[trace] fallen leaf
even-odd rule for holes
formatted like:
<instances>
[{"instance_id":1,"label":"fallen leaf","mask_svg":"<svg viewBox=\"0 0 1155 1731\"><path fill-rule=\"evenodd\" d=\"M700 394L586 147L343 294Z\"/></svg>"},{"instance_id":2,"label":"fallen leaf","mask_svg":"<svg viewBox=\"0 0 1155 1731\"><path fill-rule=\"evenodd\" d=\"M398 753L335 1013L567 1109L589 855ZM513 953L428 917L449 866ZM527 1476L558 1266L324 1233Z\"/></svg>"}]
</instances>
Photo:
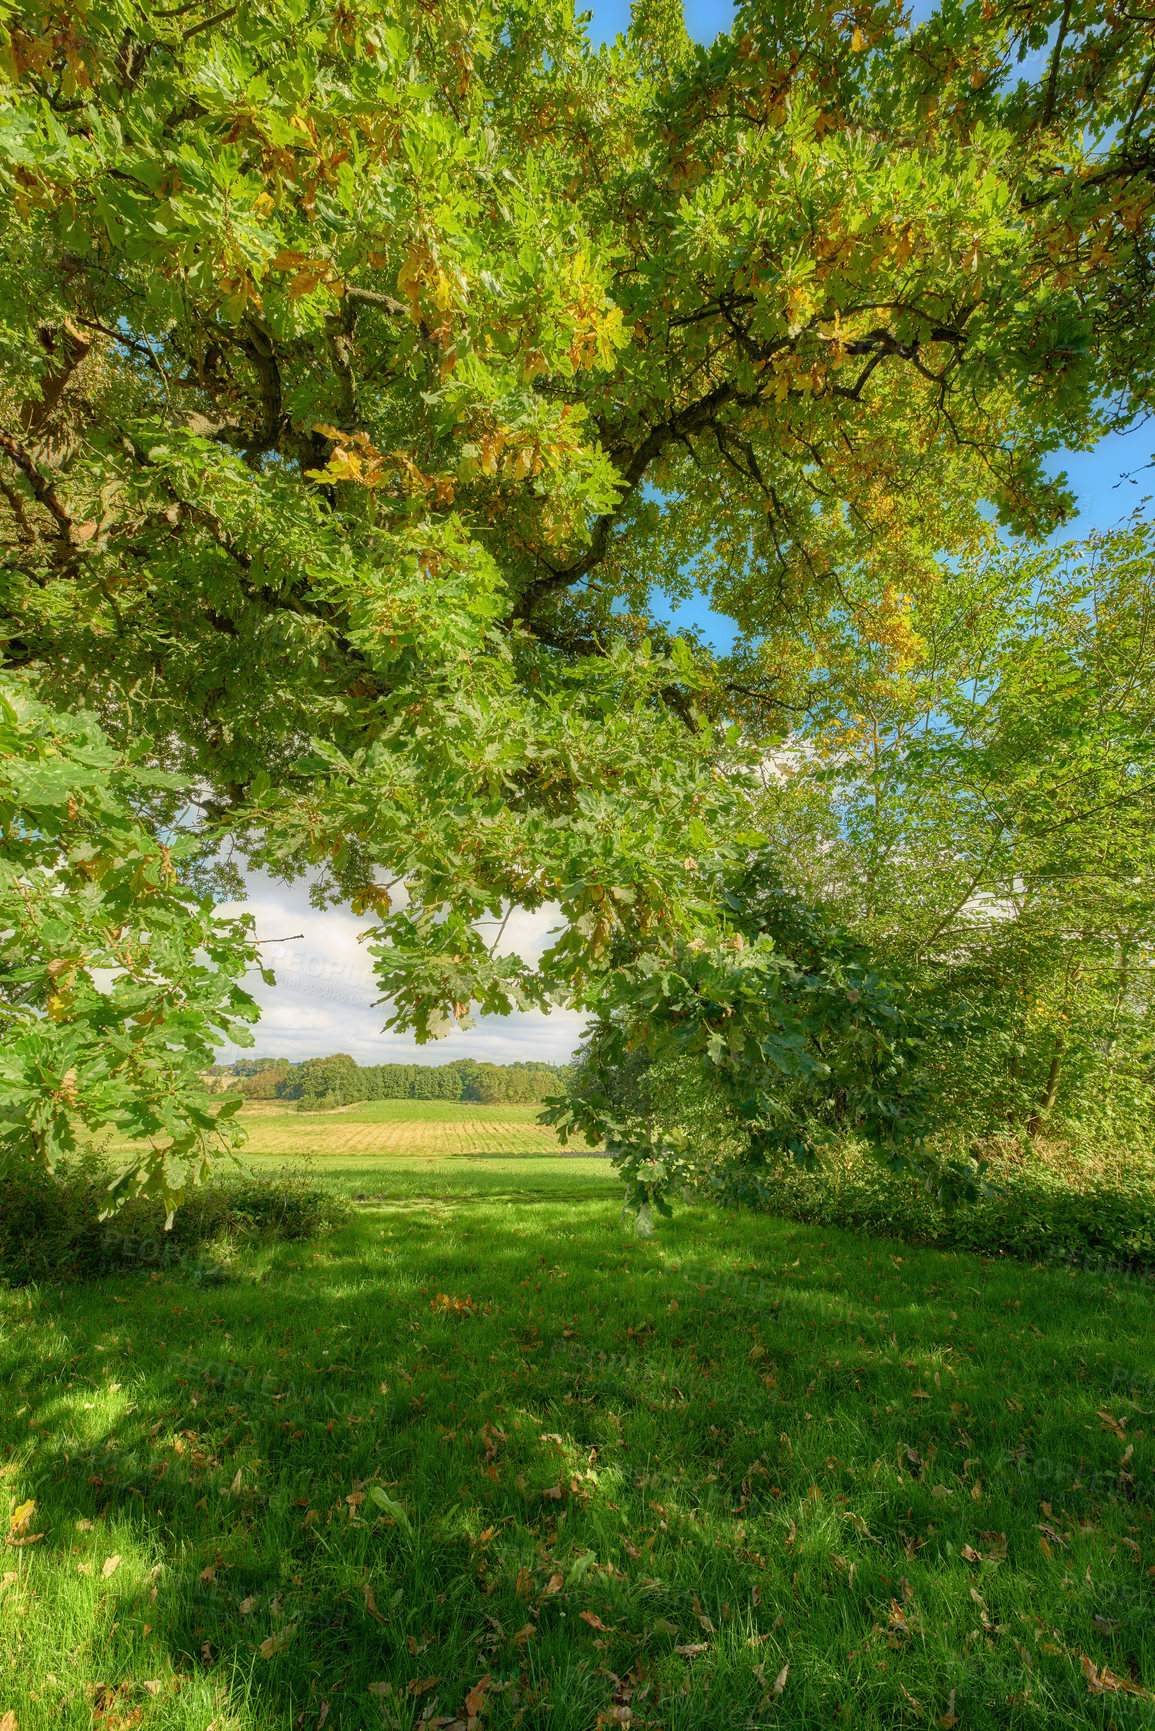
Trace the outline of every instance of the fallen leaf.
<instances>
[{"instance_id":1,"label":"fallen leaf","mask_svg":"<svg viewBox=\"0 0 1155 1731\"><path fill-rule=\"evenodd\" d=\"M295 1625L290 1625L285 1628L276 1632L261 1643L259 1649L264 1658L269 1659L285 1650L289 1644L295 1632Z\"/></svg>"},{"instance_id":2,"label":"fallen leaf","mask_svg":"<svg viewBox=\"0 0 1155 1731\"><path fill-rule=\"evenodd\" d=\"M163 1686L160 1680L143 1680L140 1686L150 1695L154 1697L161 1695Z\"/></svg>"},{"instance_id":3,"label":"fallen leaf","mask_svg":"<svg viewBox=\"0 0 1155 1731\"><path fill-rule=\"evenodd\" d=\"M387 1516L395 1521L407 1535L412 1536L412 1529L409 1517L402 1504L389 1497L380 1485L372 1485L369 1494L374 1504Z\"/></svg>"},{"instance_id":4,"label":"fallen leaf","mask_svg":"<svg viewBox=\"0 0 1155 1731\"><path fill-rule=\"evenodd\" d=\"M560 1482L552 1486L547 1488L541 1493L543 1497L550 1498L554 1500L561 1500L565 1495L565 1489Z\"/></svg>"},{"instance_id":5,"label":"fallen leaf","mask_svg":"<svg viewBox=\"0 0 1155 1731\"><path fill-rule=\"evenodd\" d=\"M560 1592L564 1584L562 1575L554 1573L549 1579L546 1585L542 1590L542 1596L552 1595Z\"/></svg>"},{"instance_id":6,"label":"fallen leaf","mask_svg":"<svg viewBox=\"0 0 1155 1731\"><path fill-rule=\"evenodd\" d=\"M900 1690L905 1698L917 1711L921 1713L921 1704L906 1688L901 1682L899 1684Z\"/></svg>"},{"instance_id":7,"label":"fallen leaf","mask_svg":"<svg viewBox=\"0 0 1155 1731\"><path fill-rule=\"evenodd\" d=\"M771 1690L772 1697L778 1698L783 1692L786 1684L789 1668L788 1661L783 1667L776 1678Z\"/></svg>"},{"instance_id":8,"label":"fallen leaf","mask_svg":"<svg viewBox=\"0 0 1155 1731\"><path fill-rule=\"evenodd\" d=\"M974 1563L981 1562L982 1558L981 1553L974 1549L969 1544L964 1544L961 1548L961 1555L964 1560Z\"/></svg>"},{"instance_id":9,"label":"fallen leaf","mask_svg":"<svg viewBox=\"0 0 1155 1731\"><path fill-rule=\"evenodd\" d=\"M10 1709L0 1716L0 1731L17 1731L17 1720L15 1711Z\"/></svg>"},{"instance_id":10,"label":"fallen leaf","mask_svg":"<svg viewBox=\"0 0 1155 1731\"><path fill-rule=\"evenodd\" d=\"M415 1698L435 1687L439 1681L439 1677L435 1675L424 1679L413 1679L406 1685L406 1693L410 1698Z\"/></svg>"},{"instance_id":11,"label":"fallen leaf","mask_svg":"<svg viewBox=\"0 0 1155 1731\"><path fill-rule=\"evenodd\" d=\"M490 1674L486 1673L468 1693L465 1700L465 1712L469 1718L475 1718L480 1715L491 1680Z\"/></svg>"},{"instance_id":12,"label":"fallen leaf","mask_svg":"<svg viewBox=\"0 0 1155 1731\"><path fill-rule=\"evenodd\" d=\"M1106 1409L1098 1409L1096 1415L1103 1423L1103 1427L1109 1430L1121 1440L1126 1440L1126 1434L1124 1429L1125 1419L1121 1421L1116 1419Z\"/></svg>"},{"instance_id":13,"label":"fallen leaf","mask_svg":"<svg viewBox=\"0 0 1155 1731\"><path fill-rule=\"evenodd\" d=\"M958 1715L954 1712L956 1691L952 1689L949 1696L946 1710L939 1720L939 1725L946 1731L953 1731L953 1727L958 1723Z\"/></svg>"},{"instance_id":14,"label":"fallen leaf","mask_svg":"<svg viewBox=\"0 0 1155 1731\"><path fill-rule=\"evenodd\" d=\"M200 1572L199 1579L203 1584L211 1584L215 1579L215 1566L211 1565Z\"/></svg>"},{"instance_id":15,"label":"fallen leaf","mask_svg":"<svg viewBox=\"0 0 1155 1731\"><path fill-rule=\"evenodd\" d=\"M1120 1692L1145 1697L1146 1691L1128 1680L1117 1676L1104 1666L1100 1671L1086 1655L1079 1656L1090 1694L1115 1693Z\"/></svg>"},{"instance_id":16,"label":"fallen leaf","mask_svg":"<svg viewBox=\"0 0 1155 1731\"><path fill-rule=\"evenodd\" d=\"M676 1645L674 1650L677 1655L685 1657L695 1656L708 1650L708 1643L699 1643Z\"/></svg>"},{"instance_id":17,"label":"fallen leaf","mask_svg":"<svg viewBox=\"0 0 1155 1731\"><path fill-rule=\"evenodd\" d=\"M251 1614L257 1602L256 1596L249 1596L242 1600L239 1607L240 1615L247 1616Z\"/></svg>"},{"instance_id":18,"label":"fallen leaf","mask_svg":"<svg viewBox=\"0 0 1155 1731\"><path fill-rule=\"evenodd\" d=\"M101 1570L102 1578L107 1579L113 1574L120 1565L121 1559L120 1554L114 1554L106 1558Z\"/></svg>"},{"instance_id":19,"label":"fallen leaf","mask_svg":"<svg viewBox=\"0 0 1155 1731\"><path fill-rule=\"evenodd\" d=\"M242 1470L238 1469L230 1488L230 1495L235 1496L239 1494L243 1488L242 1477Z\"/></svg>"},{"instance_id":20,"label":"fallen leaf","mask_svg":"<svg viewBox=\"0 0 1155 1731\"><path fill-rule=\"evenodd\" d=\"M10 1518L10 1532L16 1532L28 1526L36 1507L35 1500L29 1500L17 1507L13 1512Z\"/></svg>"},{"instance_id":21,"label":"fallen leaf","mask_svg":"<svg viewBox=\"0 0 1155 1731\"><path fill-rule=\"evenodd\" d=\"M518 1646L522 1645L535 1634L536 1630L535 1624L527 1623L511 1638L514 1645Z\"/></svg>"},{"instance_id":22,"label":"fallen leaf","mask_svg":"<svg viewBox=\"0 0 1155 1731\"><path fill-rule=\"evenodd\" d=\"M387 1681L377 1681L368 1685L368 1692L373 1695L380 1697L386 1697L392 1693L392 1684Z\"/></svg>"},{"instance_id":23,"label":"fallen leaf","mask_svg":"<svg viewBox=\"0 0 1155 1731\"><path fill-rule=\"evenodd\" d=\"M578 1616L591 1627L600 1632L613 1633L614 1630L606 1626L597 1615L589 1611L581 1611Z\"/></svg>"}]
</instances>

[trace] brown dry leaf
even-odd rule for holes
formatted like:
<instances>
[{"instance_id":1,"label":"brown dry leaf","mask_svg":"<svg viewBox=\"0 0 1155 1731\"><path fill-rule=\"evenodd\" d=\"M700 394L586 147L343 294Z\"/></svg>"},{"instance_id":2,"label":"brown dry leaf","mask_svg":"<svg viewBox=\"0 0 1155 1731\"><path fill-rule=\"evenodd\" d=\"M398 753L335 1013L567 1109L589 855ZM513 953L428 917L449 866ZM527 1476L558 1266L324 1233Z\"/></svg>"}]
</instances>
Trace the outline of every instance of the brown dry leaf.
<instances>
[{"instance_id":1,"label":"brown dry leaf","mask_svg":"<svg viewBox=\"0 0 1155 1731\"><path fill-rule=\"evenodd\" d=\"M199 1579L203 1584L211 1584L215 1579L215 1565L210 1565L200 1572Z\"/></svg>"},{"instance_id":2,"label":"brown dry leaf","mask_svg":"<svg viewBox=\"0 0 1155 1731\"><path fill-rule=\"evenodd\" d=\"M143 1680L140 1686L151 1696L156 1697L161 1694L163 1686L161 1680Z\"/></svg>"},{"instance_id":3,"label":"brown dry leaf","mask_svg":"<svg viewBox=\"0 0 1155 1731\"><path fill-rule=\"evenodd\" d=\"M6 1571L0 1581L0 1592L7 1590L7 1588L17 1583L19 1577L16 1571Z\"/></svg>"},{"instance_id":4,"label":"brown dry leaf","mask_svg":"<svg viewBox=\"0 0 1155 1731\"><path fill-rule=\"evenodd\" d=\"M565 1495L565 1489L560 1482L551 1487L547 1488L541 1493L543 1497L555 1500L561 1500Z\"/></svg>"},{"instance_id":5,"label":"brown dry leaf","mask_svg":"<svg viewBox=\"0 0 1155 1731\"><path fill-rule=\"evenodd\" d=\"M472 1719L480 1715L491 1680L490 1674L485 1673L468 1693L465 1700L465 1711L467 1716Z\"/></svg>"},{"instance_id":6,"label":"brown dry leaf","mask_svg":"<svg viewBox=\"0 0 1155 1731\"><path fill-rule=\"evenodd\" d=\"M958 1723L958 1715L954 1712L956 1691L952 1689L949 1696L946 1710L939 1720L939 1725L946 1731L953 1731L953 1727Z\"/></svg>"},{"instance_id":7,"label":"brown dry leaf","mask_svg":"<svg viewBox=\"0 0 1155 1731\"><path fill-rule=\"evenodd\" d=\"M1053 1552L1051 1547L1046 1538L1041 1535L1039 1542L1040 1548L1049 1561L1053 1559Z\"/></svg>"},{"instance_id":8,"label":"brown dry leaf","mask_svg":"<svg viewBox=\"0 0 1155 1731\"><path fill-rule=\"evenodd\" d=\"M982 1559L981 1553L973 1548L968 1544L964 1544L961 1548L961 1555L963 1559L969 1562L980 1562Z\"/></svg>"},{"instance_id":9,"label":"brown dry leaf","mask_svg":"<svg viewBox=\"0 0 1155 1731\"><path fill-rule=\"evenodd\" d=\"M917 1711L921 1713L921 1704L905 1687L901 1682L899 1684L900 1690L904 1697Z\"/></svg>"},{"instance_id":10,"label":"brown dry leaf","mask_svg":"<svg viewBox=\"0 0 1155 1731\"><path fill-rule=\"evenodd\" d=\"M1104 1666L1100 1671L1086 1655L1079 1654L1080 1661L1090 1694L1115 1693L1124 1693L1145 1697L1146 1691L1128 1680L1117 1676Z\"/></svg>"},{"instance_id":11,"label":"brown dry leaf","mask_svg":"<svg viewBox=\"0 0 1155 1731\"><path fill-rule=\"evenodd\" d=\"M103 1579L108 1579L116 1570L120 1566L121 1558L119 1554L113 1554L107 1558L102 1566L101 1574Z\"/></svg>"},{"instance_id":12,"label":"brown dry leaf","mask_svg":"<svg viewBox=\"0 0 1155 1731\"><path fill-rule=\"evenodd\" d=\"M515 1586L515 1590L520 1597L528 1597L532 1590L532 1577L527 1569L523 1565L518 1571Z\"/></svg>"},{"instance_id":13,"label":"brown dry leaf","mask_svg":"<svg viewBox=\"0 0 1155 1731\"><path fill-rule=\"evenodd\" d=\"M406 1694L412 1698L416 1698L437 1686L440 1677L435 1675L424 1679L413 1679L406 1685Z\"/></svg>"},{"instance_id":14,"label":"brown dry leaf","mask_svg":"<svg viewBox=\"0 0 1155 1731\"><path fill-rule=\"evenodd\" d=\"M775 1680L772 1686L771 1693L774 1698L780 1697L784 1690L788 1676L789 1666L789 1661L782 1668Z\"/></svg>"},{"instance_id":15,"label":"brown dry leaf","mask_svg":"<svg viewBox=\"0 0 1155 1731\"><path fill-rule=\"evenodd\" d=\"M542 1591L542 1596L552 1595L560 1592L564 1584L562 1575L554 1573L549 1579Z\"/></svg>"},{"instance_id":16,"label":"brown dry leaf","mask_svg":"<svg viewBox=\"0 0 1155 1731\"><path fill-rule=\"evenodd\" d=\"M526 1623L512 1638L512 1643L516 1646L521 1646L535 1634L536 1628L533 1623Z\"/></svg>"},{"instance_id":17,"label":"brown dry leaf","mask_svg":"<svg viewBox=\"0 0 1155 1731\"><path fill-rule=\"evenodd\" d=\"M677 1655L685 1657L695 1656L708 1650L708 1642L675 1645L674 1651Z\"/></svg>"},{"instance_id":18,"label":"brown dry leaf","mask_svg":"<svg viewBox=\"0 0 1155 1731\"><path fill-rule=\"evenodd\" d=\"M606 1626L597 1615L589 1611L581 1611L578 1616L591 1627L600 1632L613 1633L613 1629Z\"/></svg>"},{"instance_id":19,"label":"brown dry leaf","mask_svg":"<svg viewBox=\"0 0 1155 1731\"><path fill-rule=\"evenodd\" d=\"M239 1468L230 1487L230 1495L238 1495L242 1489L242 1472Z\"/></svg>"},{"instance_id":20,"label":"brown dry leaf","mask_svg":"<svg viewBox=\"0 0 1155 1731\"><path fill-rule=\"evenodd\" d=\"M8 1709L0 1718L0 1731L17 1731L17 1718L14 1710Z\"/></svg>"},{"instance_id":21,"label":"brown dry leaf","mask_svg":"<svg viewBox=\"0 0 1155 1731\"><path fill-rule=\"evenodd\" d=\"M633 1561L639 1560L642 1554L639 1548L628 1539L623 1539L623 1548L629 1558Z\"/></svg>"},{"instance_id":22,"label":"brown dry leaf","mask_svg":"<svg viewBox=\"0 0 1155 1731\"><path fill-rule=\"evenodd\" d=\"M247 1616L251 1614L257 1602L256 1596L249 1596L242 1600L239 1607L239 1611L242 1616Z\"/></svg>"},{"instance_id":23,"label":"brown dry leaf","mask_svg":"<svg viewBox=\"0 0 1155 1731\"><path fill-rule=\"evenodd\" d=\"M1121 1440L1126 1440L1126 1435L1124 1427L1126 1420L1120 1421L1115 1418L1105 1409L1097 1409L1096 1416L1103 1422L1103 1427L1109 1430Z\"/></svg>"},{"instance_id":24,"label":"brown dry leaf","mask_svg":"<svg viewBox=\"0 0 1155 1731\"><path fill-rule=\"evenodd\" d=\"M267 1660L285 1650L289 1644L295 1632L295 1625L290 1625L285 1628L276 1632L261 1643L259 1650Z\"/></svg>"}]
</instances>

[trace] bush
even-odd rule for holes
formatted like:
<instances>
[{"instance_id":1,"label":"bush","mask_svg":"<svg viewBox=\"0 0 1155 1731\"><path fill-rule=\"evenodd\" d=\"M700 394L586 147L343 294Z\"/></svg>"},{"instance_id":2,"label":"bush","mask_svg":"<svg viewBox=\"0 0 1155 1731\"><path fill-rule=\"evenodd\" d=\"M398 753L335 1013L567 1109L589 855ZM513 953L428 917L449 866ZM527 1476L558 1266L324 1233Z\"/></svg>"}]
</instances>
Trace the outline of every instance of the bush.
<instances>
[{"instance_id":1,"label":"bush","mask_svg":"<svg viewBox=\"0 0 1155 1731\"><path fill-rule=\"evenodd\" d=\"M13 1286L36 1280L89 1279L132 1266L154 1268L197 1263L196 1251L215 1242L262 1243L313 1238L336 1229L349 1217L346 1205L298 1174L266 1180L218 1178L190 1192L166 1233L164 1203L140 1197L127 1202L106 1220L101 1220L112 1172L102 1157L89 1156L51 1174L37 1169L9 1177L0 1190L0 1279Z\"/></svg>"},{"instance_id":2,"label":"bush","mask_svg":"<svg viewBox=\"0 0 1155 1731\"><path fill-rule=\"evenodd\" d=\"M996 1169L987 1176L997 1193L948 1211L909 1177L894 1175L865 1157L839 1168L807 1173L792 1168L743 1183L728 1181L715 1190L722 1200L747 1202L787 1218L945 1248L1016 1256L1027 1260L1123 1270L1155 1277L1155 1177L1148 1171L1082 1174L1075 1180L1038 1160Z\"/></svg>"}]
</instances>

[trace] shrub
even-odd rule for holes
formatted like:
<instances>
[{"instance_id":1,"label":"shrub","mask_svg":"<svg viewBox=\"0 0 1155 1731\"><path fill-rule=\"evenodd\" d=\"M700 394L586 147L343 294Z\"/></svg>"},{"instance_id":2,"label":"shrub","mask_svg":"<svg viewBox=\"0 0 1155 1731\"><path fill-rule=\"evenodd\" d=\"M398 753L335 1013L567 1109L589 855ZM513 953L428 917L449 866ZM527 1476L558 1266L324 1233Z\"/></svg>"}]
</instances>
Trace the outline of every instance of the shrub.
<instances>
[{"instance_id":1,"label":"shrub","mask_svg":"<svg viewBox=\"0 0 1155 1731\"><path fill-rule=\"evenodd\" d=\"M90 1155L52 1173L32 1169L8 1179L0 1191L0 1280L14 1285L36 1280L88 1279L131 1266L158 1267L195 1262L198 1249L225 1240L248 1243L309 1239L337 1229L349 1215L346 1205L298 1173L271 1179L215 1179L189 1193L166 1233L164 1204L157 1200L138 1197L123 1204L109 1219L101 1220L112 1172L103 1158Z\"/></svg>"},{"instance_id":2,"label":"shrub","mask_svg":"<svg viewBox=\"0 0 1155 1731\"><path fill-rule=\"evenodd\" d=\"M909 1177L895 1175L865 1158L812 1173L788 1169L715 1188L721 1200L750 1203L787 1218L945 1248L1016 1256L1027 1260L1126 1270L1155 1277L1155 1176L1148 1170L1080 1173L1075 1179L1037 1159L998 1166L987 1175L995 1193L948 1211Z\"/></svg>"}]
</instances>

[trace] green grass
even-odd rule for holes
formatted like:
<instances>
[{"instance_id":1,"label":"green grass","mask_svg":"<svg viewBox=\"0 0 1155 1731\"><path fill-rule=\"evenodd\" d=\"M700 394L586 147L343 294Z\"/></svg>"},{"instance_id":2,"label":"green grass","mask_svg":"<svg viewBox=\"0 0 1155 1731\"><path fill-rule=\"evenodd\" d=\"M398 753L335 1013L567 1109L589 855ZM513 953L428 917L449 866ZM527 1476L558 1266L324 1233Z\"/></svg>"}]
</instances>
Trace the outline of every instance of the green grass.
<instances>
[{"instance_id":1,"label":"green grass","mask_svg":"<svg viewBox=\"0 0 1155 1731\"><path fill-rule=\"evenodd\" d=\"M467 1724L466 1693L488 1676L478 1728L917 1726L950 1722L969 1727L1152 1725L1153 1701L1102 1681L1155 1690L1152 1295L1136 1283L858 1239L832 1230L689 1208L647 1243L622 1232L612 1177L603 1161L503 1156L490 1159L325 1161L326 1183L372 1197L334 1240L226 1256L224 1270L137 1271L90 1286L0 1293L0 1471L11 1509L36 1503L0 1568L0 1717L14 1710L20 1731L60 1726L218 1731Z\"/></svg>"},{"instance_id":2,"label":"green grass","mask_svg":"<svg viewBox=\"0 0 1155 1731\"><path fill-rule=\"evenodd\" d=\"M542 1107L534 1103L484 1104L466 1101L457 1102L405 1100L366 1101L342 1112L342 1116L361 1123L390 1122L489 1122L535 1124Z\"/></svg>"}]
</instances>

